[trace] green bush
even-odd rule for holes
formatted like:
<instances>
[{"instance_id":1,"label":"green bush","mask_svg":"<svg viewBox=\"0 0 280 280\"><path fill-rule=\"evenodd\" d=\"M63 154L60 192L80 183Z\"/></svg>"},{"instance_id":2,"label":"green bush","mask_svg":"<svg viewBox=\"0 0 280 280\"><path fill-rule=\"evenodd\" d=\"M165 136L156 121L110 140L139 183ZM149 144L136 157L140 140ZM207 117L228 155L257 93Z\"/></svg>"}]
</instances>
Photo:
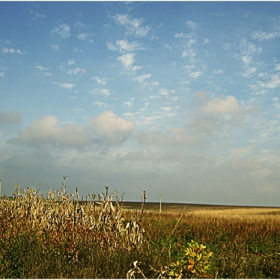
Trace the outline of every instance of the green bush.
<instances>
[{"instance_id":1,"label":"green bush","mask_svg":"<svg viewBox=\"0 0 280 280\"><path fill-rule=\"evenodd\" d=\"M188 243L188 247L185 251L185 255L178 260L170 264L168 270L168 276L170 279L193 278L203 278L208 276L207 273L211 265L211 258L213 254L210 250L206 250L206 246L197 242L192 240L192 241Z\"/></svg>"}]
</instances>

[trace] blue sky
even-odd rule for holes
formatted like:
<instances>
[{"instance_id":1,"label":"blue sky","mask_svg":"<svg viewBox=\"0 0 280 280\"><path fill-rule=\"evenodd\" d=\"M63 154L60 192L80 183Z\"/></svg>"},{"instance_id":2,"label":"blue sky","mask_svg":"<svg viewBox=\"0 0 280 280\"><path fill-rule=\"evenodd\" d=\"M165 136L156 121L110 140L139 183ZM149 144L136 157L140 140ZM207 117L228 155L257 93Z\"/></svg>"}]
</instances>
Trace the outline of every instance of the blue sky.
<instances>
[{"instance_id":1,"label":"blue sky","mask_svg":"<svg viewBox=\"0 0 280 280\"><path fill-rule=\"evenodd\" d=\"M276 2L55 2L0 2L0 53L0 175L3 181L2 193L11 195L15 182L24 188L34 186L44 194L51 189L60 189L62 175L67 176L67 185L70 192L79 187L80 196L103 191L103 186L108 185L112 191L116 189L126 194L126 200L140 200L142 191L146 189L148 201L158 201L160 192L164 201L175 202L221 204L279 206L280 188L280 144L279 137L280 95L280 3Z\"/></svg>"}]
</instances>

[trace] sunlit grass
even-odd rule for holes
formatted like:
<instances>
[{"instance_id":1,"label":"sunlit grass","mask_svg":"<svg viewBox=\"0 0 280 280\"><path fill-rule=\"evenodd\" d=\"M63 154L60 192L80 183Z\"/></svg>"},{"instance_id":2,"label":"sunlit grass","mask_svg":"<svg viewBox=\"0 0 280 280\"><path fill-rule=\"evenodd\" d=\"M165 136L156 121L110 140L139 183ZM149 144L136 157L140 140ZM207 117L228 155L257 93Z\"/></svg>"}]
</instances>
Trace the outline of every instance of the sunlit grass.
<instances>
[{"instance_id":1,"label":"sunlit grass","mask_svg":"<svg viewBox=\"0 0 280 280\"><path fill-rule=\"evenodd\" d=\"M280 278L280 273L280 210L276 208L265 208L169 204L162 204L162 213L159 213L159 203L145 203L145 192L142 193L142 201L135 203L123 202L122 195L116 191L111 193L105 187L105 192L100 194L91 194L86 197L87 202L80 202L78 191L67 193L64 179L61 190L48 192L46 197L31 188L24 190L16 186L12 199L4 198L0 199L0 278L126 278L130 270L131 276L153 278L157 278L163 270L176 260L183 258L186 246L193 240L204 245L213 252L209 271L205 277L212 278ZM137 267L133 265L137 261Z\"/></svg>"}]
</instances>

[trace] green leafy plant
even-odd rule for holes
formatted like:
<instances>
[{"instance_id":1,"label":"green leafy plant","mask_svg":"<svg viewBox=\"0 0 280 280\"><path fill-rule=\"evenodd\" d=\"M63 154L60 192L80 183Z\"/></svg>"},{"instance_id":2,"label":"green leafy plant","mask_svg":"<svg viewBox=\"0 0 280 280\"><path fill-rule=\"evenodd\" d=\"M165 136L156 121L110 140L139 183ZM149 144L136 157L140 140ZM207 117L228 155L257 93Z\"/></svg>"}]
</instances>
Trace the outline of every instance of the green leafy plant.
<instances>
[{"instance_id":1,"label":"green leafy plant","mask_svg":"<svg viewBox=\"0 0 280 280\"><path fill-rule=\"evenodd\" d=\"M211 266L211 262L210 258L212 257L213 253L207 249L204 245L192 240L192 241L187 243L189 247L185 250L185 255L180 259L170 264L167 274L170 279L193 278L198 278L207 277L207 272Z\"/></svg>"},{"instance_id":2,"label":"green leafy plant","mask_svg":"<svg viewBox=\"0 0 280 280\"><path fill-rule=\"evenodd\" d=\"M188 242L188 248L185 249L185 253L183 257L176 261L171 263L169 266L164 266L157 270L150 265L150 269L157 273L157 279L174 279L199 278L208 277L207 272L211 266L211 258L214 253L209 250L205 248L207 247L195 241L191 240L191 242ZM134 267L127 272L127 278L129 279L136 278L136 274L141 275L145 278L147 278L139 266L140 262L136 261L133 263Z\"/></svg>"}]
</instances>

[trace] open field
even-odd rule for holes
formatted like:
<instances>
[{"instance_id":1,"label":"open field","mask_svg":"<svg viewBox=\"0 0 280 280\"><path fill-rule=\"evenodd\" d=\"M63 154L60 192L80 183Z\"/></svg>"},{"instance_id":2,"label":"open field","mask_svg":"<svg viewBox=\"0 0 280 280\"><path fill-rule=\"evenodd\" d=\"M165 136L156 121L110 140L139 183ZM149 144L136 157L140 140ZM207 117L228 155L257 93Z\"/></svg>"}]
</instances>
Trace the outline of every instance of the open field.
<instances>
[{"instance_id":1,"label":"open field","mask_svg":"<svg viewBox=\"0 0 280 280\"><path fill-rule=\"evenodd\" d=\"M66 187L59 193L49 193L46 199L31 189L25 190L15 190L13 199L0 199L0 278L125 278L129 275L139 278L176 278L170 274L173 263L182 263L183 260L187 261L185 278L280 278L280 208L223 206L188 204L162 203L162 212L159 214L159 203L119 202L114 200L114 193L110 195L107 190L102 199L97 201L93 199L86 202L78 202L78 194L66 194ZM202 272L200 264L204 257L200 260L183 259L192 239L203 245L210 259L207 263L207 271ZM141 262L139 271L132 264L137 260Z\"/></svg>"},{"instance_id":2,"label":"open field","mask_svg":"<svg viewBox=\"0 0 280 280\"><path fill-rule=\"evenodd\" d=\"M234 206L218 205L196 204L172 203L162 203L161 208L161 213L178 214L178 213L191 214L210 217L230 218L247 219L280 219L280 207L267 207L245 206ZM160 213L160 207L159 203L153 202L146 202L145 205L145 211L148 212ZM141 203L137 202L124 202L124 209L129 210L136 210L141 208Z\"/></svg>"},{"instance_id":3,"label":"open field","mask_svg":"<svg viewBox=\"0 0 280 280\"><path fill-rule=\"evenodd\" d=\"M200 204L180 203L176 203L162 202L162 211L165 212L179 211L180 212L183 210L190 211L194 211L199 210L197 211L206 210L237 210L235 209L253 210L257 209L270 210L272 209L280 211L280 207L272 207L250 206L244 206L226 205L222 205ZM160 203L158 202L145 202L145 209L148 211L159 211L160 207ZM126 201L128 202L123 202L124 207L127 209L140 209L141 207L141 202L136 202Z\"/></svg>"}]
</instances>

